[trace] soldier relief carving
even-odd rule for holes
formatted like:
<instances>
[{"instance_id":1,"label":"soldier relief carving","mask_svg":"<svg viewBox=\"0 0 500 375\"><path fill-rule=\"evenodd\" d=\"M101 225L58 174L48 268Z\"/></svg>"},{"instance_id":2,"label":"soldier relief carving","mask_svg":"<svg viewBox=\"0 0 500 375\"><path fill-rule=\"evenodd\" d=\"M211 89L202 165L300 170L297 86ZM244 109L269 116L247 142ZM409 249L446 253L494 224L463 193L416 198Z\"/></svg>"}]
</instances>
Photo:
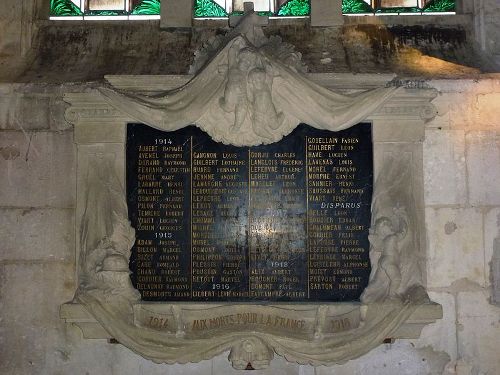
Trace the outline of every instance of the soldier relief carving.
<instances>
[{"instance_id":1,"label":"soldier relief carving","mask_svg":"<svg viewBox=\"0 0 500 375\"><path fill-rule=\"evenodd\" d=\"M128 260L136 236L128 220L124 187L116 172L115 153L91 154L85 188L84 209L80 226L80 251L79 286L75 299L87 309L112 337L135 352L158 363L194 362L210 358L225 351L230 351L229 358L235 368L266 368L275 353L298 363L320 365L342 363L368 352L393 334L419 306L428 301L422 281L419 258L418 228L413 191L408 185L411 157L397 155L389 155L377 180L372 207L372 226L370 233L372 271L369 284L361 298L361 303L350 305L351 310L335 305L287 306L214 304L205 307L165 303L161 313L165 320L158 327L145 327L140 320L141 304L139 295L132 285L129 277ZM301 73L300 55L276 38L266 38L255 22L255 14L248 14L238 27L205 49L217 54L199 53L195 62L196 76L182 88L150 96L103 87L99 93L110 105L137 120L162 130L176 130L190 124L196 124L217 140L228 144L248 146L274 142L291 132L301 121L319 129L340 130L356 124L398 92L398 88L382 88L349 96L338 94L310 82ZM193 319L202 319L218 311L219 316L227 316L227 327L204 332L192 330ZM263 323L277 314L295 317L291 321L300 322L296 331L279 328L271 329Z\"/></svg>"}]
</instances>

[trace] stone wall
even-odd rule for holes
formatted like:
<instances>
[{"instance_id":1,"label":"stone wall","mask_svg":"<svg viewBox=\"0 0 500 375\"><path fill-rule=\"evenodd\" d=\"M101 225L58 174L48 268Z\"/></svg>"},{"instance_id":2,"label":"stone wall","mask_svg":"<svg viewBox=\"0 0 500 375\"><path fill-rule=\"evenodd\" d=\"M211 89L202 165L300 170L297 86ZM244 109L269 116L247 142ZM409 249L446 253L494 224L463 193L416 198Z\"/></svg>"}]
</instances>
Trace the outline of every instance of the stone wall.
<instances>
[{"instance_id":1,"label":"stone wall","mask_svg":"<svg viewBox=\"0 0 500 375\"><path fill-rule=\"evenodd\" d=\"M161 74L186 72L194 51L210 36L222 32L217 27L190 32L175 30L158 31L158 21L130 24L57 24L46 21L48 0L3 0L0 18L0 81L41 82L37 84L0 84L0 188L0 374L90 374L173 374L235 375L225 355L196 364L166 366L146 361L120 345L109 344L104 340L85 340L76 326L66 325L59 318L59 305L72 299L75 288L75 167L77 163L72 129L64 120L63 92L84 90L85 84L44 84L50 82L100 80L104 74ZM492 276L489 263L494 251L494 241L500 242L500 77L476 76L475 81L463 78L478 72L470 67L484 67L476 48L493 64L500 64L499 0L464 0L464 12L471 15L471 21L458 26L433 18L431 27L401 18L390 29L369 19L346 18L343 28L311 28L304 24L269 27L266 32L279 34L286 40L297 45L312 72L396 72L415 75L435 76L445 72L463 80L434 80L429 83L441 92L434 102L439 110L438 117L427 125L424 158L428 266L427 281L431 298L443 306L444 319L425 328L419 340L400 340L380 347L361 358L333 368L300 366L275 358L270 369L255 374L291 375L495 374L500 367L498 349L500 307L490 304ZM376 22L384 22L385 17L377 17Z\"/></svg>"},{"instance_id":2,"label":"stone wall","mask_svg":"<svg viewBox=\"0 0 500 375\"><path fill-rule=\"evenodd\" d=\"M106 74L179 74L186 73L195 51L210 37L227 30L227 23L198 22L193 30L179 29L160 30L160 21L107 22L93 21L84 22L48 21L49 0L3 0L0 24L0 82L57 82L99 80ZM272 21L266 32L282 35L285 40L295 44L302 53L312 72L392 72L423 76L471 74L474 68L486 71L498 71L500 64L500 34L498 30L499 5L497 0L464 0L462 16L419 16L343 17L344 26L334 27L311 27L308 20Z\"/></svg>"},{"instance_id":3,"label":"stone wall","mask_svg":"<svg viewBox=\"0 0 500 375\"><path fill-rule=\"evenodd\" d=\"M101 340L84 340L77 326L67 325L59 318L59 305L72 299L75 288L75 173L76 159L72 128L63 120L64 106L61 93L85 89L83 85L2 84L0 88L0 167L4 174L0 182L0 330L0 374L97 374L204 374L222 375L239 373L230 367L226 354L209 361L181 366L158 365L143 359L121 346ZM399 340L392 344L385 344L363 357L340 366L312 368L288 363L278 357L268 370L254 373L279 375L426 374L495 374L500 366L498 347L500 307L490 304L491 288L490 262L495 238L500 238L499 218L500 212L500 78L484 78L480 80L435 80L429 83L441 92L434 101L439 111L438 116L427 125L424 158L427 241L427 283L431 298L443 306L445 318L425 328L419 340Z\"/></svg>"},{"instance_id":4,"label":"stone wall","mask_svg":"<svg viewBox=\"0 0 500 375\"><path fill-rule=\"evenodd\" d=\"M264 29L267 35L278 35L298 49L311 72L347 72L362 73L393 72L406 75L433 76L453 76L477 73L482 66L481 61L474 53L474 40L470 36L471 30L464 17L464 23L437 25L419 24L415 18L413 24L388 26L381 24L349 24L335 28L312 28L302 21L294 25L270 25ZM106 74L186 74L197 50L216 35L227 32L223 27L197 28L191 31L167 30L158 31L158 20L132 23L93 23L90 29L86 23L72 24L67 22L47 23L42 25L33 43L34 52L30 63L18 79L29 82L56 82L100 80Z\"/></svg>"}]
</instances>

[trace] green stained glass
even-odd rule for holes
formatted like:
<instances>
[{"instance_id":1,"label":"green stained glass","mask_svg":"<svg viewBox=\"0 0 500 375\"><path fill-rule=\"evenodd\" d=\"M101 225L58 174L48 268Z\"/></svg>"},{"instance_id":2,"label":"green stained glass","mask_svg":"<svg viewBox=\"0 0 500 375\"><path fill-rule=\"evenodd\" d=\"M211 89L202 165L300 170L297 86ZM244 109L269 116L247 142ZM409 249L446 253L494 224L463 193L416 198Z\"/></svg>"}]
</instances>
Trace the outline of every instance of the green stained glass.
<instances>
[{"instance_id":1,"label":"green stained glass","mask_svg":"<svg viewBox=\"0 0 500 375\"><path fill-rule=\"evenodd\" d=\"M50 16L82 16L83 14L79 7L74 4L71 0L51 0L50 5Z\"/></svg>"},{"instance_id":2,"label":"green stained glass","mask_svg":"<svg viewBox=\"0 0 500 375\"><path fill-rule=\"evenodd\" d=\"M362 0L343 0L342 3L342 13L347 14L369 13L373 13L374 12L372 7L364 1Z\"/></svg>"},{"instance_id":3,"label":"green stained glass","mask_svg":"<svg viewBox=\"0 0 500 375\"><path fill-rule=\"evenodd\" d=\"M388 8L383 8L377 9L376 13L410 13L421 12L421 9L417 7L392 7Z\"/></svg>"},{"instance_id":4,"label":"green stained glass","mask_svg":"<svg viewBox=\"0 0 500 375\"><path fill-rule=\"evenodd\" d=\"M131 13L133 15L160 15L160 0L144 0L134 8Z\"/></svg>"},{"instance_id":5,"label":"green stained glass","mask_svg":"<svg viewBox=\"0 0 500 375\"><path fill-rule=\"evenodd\" d=\"M310 0L290 0L282 5L279 10L277 14L279 16L310 16Z\"/></svg>"},{"instance_id":6,"label":"green stained glass","mask_svg":"<svg viewBox=\"0 0 500 375\"><path fill-rule=\"evenodd\" d=\"M426 12L454 12L455 10L455 0L435 0L430 2L424 7L423 11Z\"/></svg>"},{"instance_id":7,"label":"green stained glass","mask_svg":"<svg viewBox=\"0 0 500 375\"><path fill-rule=\"evenodd\" d=\"M195 0L194 9L194 17L227 17L228 15L226 11L218 4L211 0Z\"/></svg>"}]
</instances>

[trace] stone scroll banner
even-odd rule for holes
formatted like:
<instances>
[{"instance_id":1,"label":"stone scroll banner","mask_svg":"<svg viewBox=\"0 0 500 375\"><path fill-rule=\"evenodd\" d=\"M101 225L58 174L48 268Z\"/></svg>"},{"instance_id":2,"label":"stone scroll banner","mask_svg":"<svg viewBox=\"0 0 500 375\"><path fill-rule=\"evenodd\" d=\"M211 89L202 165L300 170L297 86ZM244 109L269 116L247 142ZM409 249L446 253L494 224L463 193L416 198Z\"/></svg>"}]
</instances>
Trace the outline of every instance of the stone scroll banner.
<instances>
[{"instance_id":1,"label":"stone scroll banner","mask_svg":"<svg viewBox=\"0 0 500 375\"><path fill-rule=\"evenodd\" d=\"M204 305L183 305L172 308L172 305L168 305L153 303L134 304L134 322L136 326L172 334L180 332L187 338L207 337L233 330L240 330L290 336L298 338L308 337L312 339L319 334L334 334L351 330L359 327L361 319L361 309L359 304L346 304L334 306L324 306L318 315L318 308L314 306L294 305L261 306L255 305L212 305L208 307Z\"/></svg>"},{"instance_id":2,"label":"stone scroll banner","mask_svg":"<svg viewBox=\"0 0 500 375\"><path fill-rule=\"evenodd\" d=\"M159 131L144 125L129 124L127 136L127 194L129 218L136 232L136 240L131 256L132 282L147 301L356 301L367 284L370 272L368 230L371 220L370 208L373 184L373 159L370 124L363 124L338 132L314 129L302 124L280 141L271 145L248 147L227 146L214 141L204 132L191 126L174 132ZM268 320L264 315L256 320Z\"/></svg>"}]
</instances>

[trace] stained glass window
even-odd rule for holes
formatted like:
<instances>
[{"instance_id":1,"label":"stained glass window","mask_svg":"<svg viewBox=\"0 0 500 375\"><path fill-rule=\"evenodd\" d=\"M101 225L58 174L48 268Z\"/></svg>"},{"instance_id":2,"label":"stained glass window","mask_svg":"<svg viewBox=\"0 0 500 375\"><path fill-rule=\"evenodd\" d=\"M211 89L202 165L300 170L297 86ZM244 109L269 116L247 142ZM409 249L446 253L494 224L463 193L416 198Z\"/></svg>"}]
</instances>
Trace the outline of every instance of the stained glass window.
<instances>
[{"instance_id":1,"label":"stained glass window","mask_svg":"<svg viewBox=\"0 0 500 375\"><path fill-rule=\"evenodd\" d=\"M260 15L275 17L305 17L310 15L310 0L253 0L254 4L254 10ZM194 0L194 17L199 18L208 18L227 17L230 15L240 15L244 13L243 5L246 0Z\"/></svg>"},{"instance_id":2,"label":"stained glass window","mask_svg":"<svg viewBox=\"0 0 500 375\"><path fill-rule=\"evenodd\" d=\"M407 13L418 14L441 13L455 13L455 0L342 0L342 10L343 14L403 14Z\"/></svg>"},{"instance_id":3,"label":"stained glass window","mask_svg":"<svg viewBox=\"0 0 500 375\"><path fill-rule=\"evenodd\" d=\"M107 19L111 20L142 19L160 19L160 0L50 0L50 13L51 19Z\"/></svg>"}]
</instances>

